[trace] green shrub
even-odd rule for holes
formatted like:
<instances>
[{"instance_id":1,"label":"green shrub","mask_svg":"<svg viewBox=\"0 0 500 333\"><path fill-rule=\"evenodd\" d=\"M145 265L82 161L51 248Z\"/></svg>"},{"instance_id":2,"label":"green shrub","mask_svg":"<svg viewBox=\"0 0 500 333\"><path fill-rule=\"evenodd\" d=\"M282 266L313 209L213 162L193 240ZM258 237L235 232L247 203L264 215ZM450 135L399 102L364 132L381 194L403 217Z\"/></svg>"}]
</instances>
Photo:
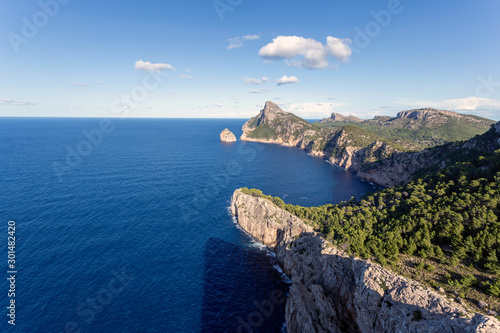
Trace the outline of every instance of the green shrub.
<instances>
[{"instance_id":1,"label":"green shrub","mask_svg":"<svg viewBox=\"0 0 500 333\"><path fill-rule=\"evenodd\" d=\"M435 267L433 265L429 264L428 264L426 265L425 266L425 270L427 270L427 271L432 273L433 272L435 271Z\"/></svg>"},{"instance_id":2,"label":"green shrub","mask_svg":"<svg viewBox=\"0 0 500 333\"><path fill-rule=\"evenodd\" d=\"M492 283L487 282L486 285L486 292L491 295L495 296L500 297L500 279L497 279Z\"/></svg>"}]
</instances>

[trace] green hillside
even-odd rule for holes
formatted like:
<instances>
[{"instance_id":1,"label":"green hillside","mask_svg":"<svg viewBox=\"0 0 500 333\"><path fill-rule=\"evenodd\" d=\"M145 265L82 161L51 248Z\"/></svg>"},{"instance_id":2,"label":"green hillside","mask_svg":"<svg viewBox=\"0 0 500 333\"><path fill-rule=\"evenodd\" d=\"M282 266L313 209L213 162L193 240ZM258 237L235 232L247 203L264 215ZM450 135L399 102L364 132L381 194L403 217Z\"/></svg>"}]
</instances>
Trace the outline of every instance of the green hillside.
<instances>
[{"instance_id":1,"label":"green hillside","mask_svg":"<svg viewBox=\"0 0 500 333\"><path fill-rule=\"evenodd\" d=\"M329 121L318 122L317 125L326 128L335 128L348 125L356 126L372 133L400 146L413 150L418 150L443 144L447 142L460 141L469 139L488 130L490 125L495 122L491 120L471 115L457 117L452 115L442 113L438 110L434 110L439 116L424 116L418 119L411 118L385 117L379 117L361 122Z\"/></svg>"},{"instance_id":2,"label":"green hillside","mask_svg":"<svg viewBox=\"0 0 500 333\"><path fill-rule=\"evenodd\" d=\"M244 190L251 194L266 197L282 208L307 221L328 239L348 252L366 259L371 258L399 273L435 287L440 287L474 303L480 300L485 301L498 311L500 306L500 154L498 150L469 160L462 160L436 173L414 180L406 185L386 189L367 195L359 201L354 200L334 205L326 205L318 207L302 207L284 203L281 199L265 196L258 190Z\"/></svg>"}]
</instances>

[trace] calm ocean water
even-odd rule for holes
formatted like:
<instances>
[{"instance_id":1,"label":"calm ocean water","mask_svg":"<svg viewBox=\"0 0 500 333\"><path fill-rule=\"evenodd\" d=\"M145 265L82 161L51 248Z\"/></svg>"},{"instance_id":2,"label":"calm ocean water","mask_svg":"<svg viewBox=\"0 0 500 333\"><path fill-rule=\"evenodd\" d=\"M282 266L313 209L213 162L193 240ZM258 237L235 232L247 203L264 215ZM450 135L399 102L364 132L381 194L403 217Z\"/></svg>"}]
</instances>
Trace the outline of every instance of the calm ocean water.
<instances>
[{"instance_id":1,"label":"calm ocean water","mask_svg":"<svg viewBox=\"0 0 500 333\"><path fill-rule=\"evenodd\" d=\"M288 289L273 265L271 256L236 226L228 211L231 194L237 187L258 187L268 194L282 197L286 203L313 205L340 202L374 189L347 172L296 149L250 142L220 143L219 132L227 127L239 137L244 120L128 119L111 121L111 130L101 136L91 131L99 127L100 119L68 119L0 118L0 271L3 276L0 286L0 306L4 309L0 318L0 332L192 332L246 332L253 326L255 332L280 332L284 321L284 305L280 297ZM16 221L16 328L7 325L7 223L10 219ZM90 131L93 145L81 131Z\"/></svg>"}]
</instances>

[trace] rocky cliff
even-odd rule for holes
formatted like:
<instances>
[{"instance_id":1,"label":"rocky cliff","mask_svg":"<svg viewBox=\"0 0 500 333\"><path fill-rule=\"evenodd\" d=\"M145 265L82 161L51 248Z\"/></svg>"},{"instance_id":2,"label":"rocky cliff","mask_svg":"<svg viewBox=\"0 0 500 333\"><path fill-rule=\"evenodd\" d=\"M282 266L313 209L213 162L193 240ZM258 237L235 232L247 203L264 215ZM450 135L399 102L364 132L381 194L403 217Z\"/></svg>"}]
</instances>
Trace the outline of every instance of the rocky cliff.
<instances>
[{"instance_id":1,"label":"rocky cliff","mask_svg":"<svg viewBox=\"0 0 500 333\"><path fill-rule=\"evenodd\" d=\"M224 142L233 142L237 141L236 137L235 136L230 130L226 128L220 134L220 140Z\"/></svg>"},{"instance_id":2,"label":"rocky cliff","mask_svg":"<svg viewBox=\"0 0 500 333\"><path fill-rule=\"evenodd\" d=\"M241 140L280 144L287 146L296 146L303 149L314 150L320 151L319 145L324 142L324 137L329 131L312 125L305 120L291 113L284 111L271 101L267 101L264 107L257 116L252 118L244 124L242 128L243 132Z\"/></svg>"},{"instance_id":3,"label":"rocky cliff","mask_svg":"<svg viewBox=\"0 0 500 333\"><path fill-rule=\"evenodd\" d=\"M475 313L463 306L448 300L446 296L422 286L416 282L397 275L379 265L350 256L340 250L313 232L311 227L295 216L281 209L266 199L246 194L237 189L232 196L231 211L238 219L239 224L259 241L274 249L278 263L293 282L286 305L286 322L288 332L464 332L500 332L500 322L495 318Z\"/></svg>"},{"instance_id":4,"label":"rocky cliff","mask_svg":"<svg viewBox=\"0 0 500 333\"><path fill-rule=\"evenodd\" d=\"M332 163L337 164L347 169L357 169L357 164L379 154L388 155L395 150L385 145L383 139L359 128L349 125L333 129L328 129L313 125L291 113L281 110L275 103L268 101L258 115L252 118L243 125L243 133L241 140L280 144L286 146L294 146L308 151L311 155L325 157Z\"/></svg>"},{"instance_id":5,"label":"rocky cliff","mask_svg":"<svg viewBox=\"0 0 500 333\"><path fill-rule=\"evenodd\" d=\"M483 118L459 114L454 112L427 108L400 112L395 118L385 117L377 117L369 121L357 122L353 125L347 124L332 128L325 128L311 124L305 120L281 109L275 103L268 101L258 115L252 118L243 125L243 131L242 140L281 144L287 146L294 146L308 151L311 155L325 158L331 163L355 172L362 179L384 186L392 186L406 183L423 170L430 168L444 168L452 161L452 155L465 155L485 149L490 151L498 148L498 133L493 125L489 132L467 141L429 148L415 152L408 151L390 141L360 127L359 125L371 121L370 126L396 128L410 130L416 126L420 130L427 126L434 127L441 123L452 122L458 119L466 118L467 122L461 124L471 124L476 122L483 128L490 125L491 121Z\"/></svg>"},{"instance_id":6,"label":"rocky cliff","mask_svg":"<svg viewBox=\"0 0 500 333\"><path fill-rule=\"evenodd\" d=\"M361 164L357 170L357 175L362 179L385 186L392 186L406 183L410 181L414 176L427 170L438 170L450 165L454 161L458 159L465 161L468 160L468 156L490 152L500 148L500 122L491 126L489 131L472 139L462 142L450 143L442 146L434 147L415 152L395 152L389 156L374 162L370 163Z\"/></svg>"}]
</instances>

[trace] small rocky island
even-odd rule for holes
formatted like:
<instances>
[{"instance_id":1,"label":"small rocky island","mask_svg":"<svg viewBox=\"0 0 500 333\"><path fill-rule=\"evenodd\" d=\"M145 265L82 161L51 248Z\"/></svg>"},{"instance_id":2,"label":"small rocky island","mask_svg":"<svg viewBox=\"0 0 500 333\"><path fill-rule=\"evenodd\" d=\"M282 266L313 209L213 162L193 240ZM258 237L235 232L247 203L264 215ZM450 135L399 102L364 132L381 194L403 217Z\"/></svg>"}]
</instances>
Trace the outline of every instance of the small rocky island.
<instances>
[{"instance_id":1,"label":"small rocky island","mask_svg":"<svg viewBox=\"0 0 500 333\"><path fill-rule=\"evenodd\" d=\"M230 130L226 128L220 134L220 140L223 142L236 142L237 140L235 136Z\"/></svg>"}]
</instances>

